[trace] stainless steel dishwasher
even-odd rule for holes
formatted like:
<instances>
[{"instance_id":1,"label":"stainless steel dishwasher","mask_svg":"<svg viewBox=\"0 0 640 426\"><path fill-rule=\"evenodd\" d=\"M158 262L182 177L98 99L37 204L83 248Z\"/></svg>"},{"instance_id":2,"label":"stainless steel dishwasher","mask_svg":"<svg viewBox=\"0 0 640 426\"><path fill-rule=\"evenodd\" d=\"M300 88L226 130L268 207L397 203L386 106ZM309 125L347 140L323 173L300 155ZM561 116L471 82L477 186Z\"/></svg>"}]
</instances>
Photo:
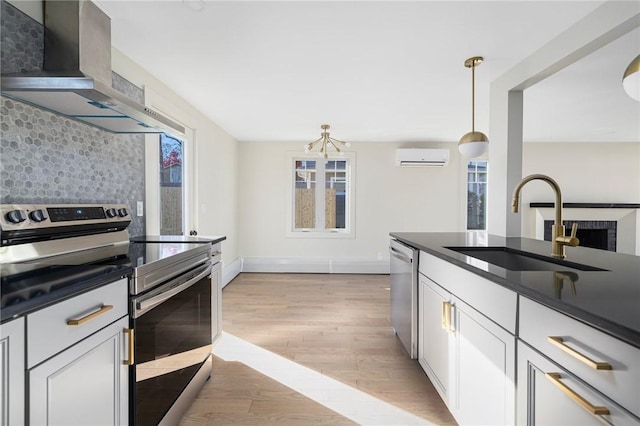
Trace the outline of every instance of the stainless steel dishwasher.
<instances>
[{"instance_id":1,"label":"stainless steel dishwasher","mask_svg":"<svg viewBox=\"0 0 640 426\"><path fill-rule=\"evenodd\" d=\"M390 254L390 310L391 324L395 333L412 359L417 359L417 288L418 250L404 244L397 240L391 239L389 248Z\"/></svg>"}]
</instances>

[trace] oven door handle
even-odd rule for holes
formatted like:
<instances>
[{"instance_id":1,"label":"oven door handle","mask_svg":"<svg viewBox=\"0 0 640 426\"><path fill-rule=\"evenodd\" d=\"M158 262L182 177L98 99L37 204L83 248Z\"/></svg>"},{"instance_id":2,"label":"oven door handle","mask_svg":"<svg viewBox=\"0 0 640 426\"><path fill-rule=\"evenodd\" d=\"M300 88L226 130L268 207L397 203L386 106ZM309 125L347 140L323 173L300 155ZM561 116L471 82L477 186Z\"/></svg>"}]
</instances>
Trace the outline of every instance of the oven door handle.
<instances>
[{"instance_id":1,"label":"oven door handle","mask_svg":"<svg viewBox=\"0 0 640 426\"><path fill-rule=\"evenodd\" d=\"M203 271L196 276L190 279L184 283L171 288L164 292L145 300L140 301L136 303L136 317L140 316L143 312L140 311L146 311L162 303L170 298L195 284L203 278L211 273L211 265L208 264L203 267Z\"/></svg>"}]
</instances>

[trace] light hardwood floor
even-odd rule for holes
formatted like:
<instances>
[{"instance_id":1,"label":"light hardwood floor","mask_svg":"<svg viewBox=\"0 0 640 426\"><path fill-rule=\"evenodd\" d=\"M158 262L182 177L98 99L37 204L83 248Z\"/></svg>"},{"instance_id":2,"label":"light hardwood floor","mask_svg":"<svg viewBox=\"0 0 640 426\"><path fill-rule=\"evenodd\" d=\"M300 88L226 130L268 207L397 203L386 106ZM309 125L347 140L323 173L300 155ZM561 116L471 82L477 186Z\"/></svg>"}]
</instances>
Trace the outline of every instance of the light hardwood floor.
<instances>
[{"instance_id":1,"label":"light hardwood floor","mask_svg":"<svg viewBox=\"0 0 640 426\"><path fill-rule=\"evenodd\" d=\"M389 275L283 274L242 273L223 289L223 330L231 336L224 336L220 346L220 352L232 341L255 345L283 358L284 366L277 371L296 374L300 365L334 380L322 397L313 399L286 380L287 385L280 383L277 375L263 374L273 362L266 361L266 369L259 372L242 362L223 359L214 349L213 374L183 418L181 426L206 425L335 425L368 424L406 424L408 417L395 417L382 409L388 405L394 410L405 412L419 420L416 424L455 424L454 420L417 362L409 359L389 324ZM364 411L360 418L352 405L361 404ZM332 391L340 401L331 406Z\"/></svg>"}]
</instances>

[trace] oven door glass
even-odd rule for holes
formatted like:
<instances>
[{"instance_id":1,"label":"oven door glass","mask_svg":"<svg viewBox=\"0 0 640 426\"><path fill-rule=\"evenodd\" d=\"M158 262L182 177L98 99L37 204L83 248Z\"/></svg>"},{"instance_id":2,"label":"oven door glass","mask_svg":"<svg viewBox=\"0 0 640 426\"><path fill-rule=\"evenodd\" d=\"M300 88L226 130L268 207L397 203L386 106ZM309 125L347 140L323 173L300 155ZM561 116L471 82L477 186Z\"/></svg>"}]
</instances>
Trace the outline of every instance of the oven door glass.
<instances>
[{"instance_id":1,"label":"oven door glass","mask_svg":"<svg viewBox=\"0 0 640 426\"><path fill-rule=\"evenodd\" d=\"M135 371L134 376L135 410L135 424L139 426L150 425L157 425L179 396L211 352L212 321L211 317L212 311L211 276L208 274L193 285L162 302L133 320L135 332ZM143 296L134 303L134 307L145 300Z\"/></svg>"}]
</instances>

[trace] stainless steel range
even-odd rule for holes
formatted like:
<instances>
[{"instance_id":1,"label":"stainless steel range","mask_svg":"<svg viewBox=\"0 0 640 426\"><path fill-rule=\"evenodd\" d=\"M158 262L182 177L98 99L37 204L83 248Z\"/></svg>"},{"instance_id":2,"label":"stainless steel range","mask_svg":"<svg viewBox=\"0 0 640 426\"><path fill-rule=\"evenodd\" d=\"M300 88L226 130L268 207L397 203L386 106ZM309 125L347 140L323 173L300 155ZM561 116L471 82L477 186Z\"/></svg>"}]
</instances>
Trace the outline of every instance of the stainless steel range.
<instances>
[{"instance_id":1,"label":"stainless steel range","mask_svg":"<svg viewBox=\"0 0 640 426\"><path fill-rule=\"evenodd\" d=\"M211 373L211 358L212 338L215 331L213 310L217 308L215 287L212 282L212 265L220 260L211 256L211 244L165 243L130 243L128 255L135 267L130 280L131 299L130 308L131 324L136 333L135 352L135 367L133 372L134 416L132 423L138 425L177 424L182 415Z\"/></svg>"},{"instance_id":2,"label":"stainless steel range","mask_svg":"<svg viewBox=\"0 0 640 426\"><path fill-rule=\"evenodd\" d=\"M219 268L220 254L211 255L212 245L180 242L129 242L127 227L132 219L125 205L0 205L0 226L1 232L0 263L2 275L2 321L37 310L75 294L95 288L127 275L129 287L129 313L133 350L127 361L129 365L129 423L139 425L176 424L194 396L211 374L211 352L212 338L218 331L217 315L211 313L218 308L217 292L212 287L212 267Z\"/></svg>"}]
</instances>

